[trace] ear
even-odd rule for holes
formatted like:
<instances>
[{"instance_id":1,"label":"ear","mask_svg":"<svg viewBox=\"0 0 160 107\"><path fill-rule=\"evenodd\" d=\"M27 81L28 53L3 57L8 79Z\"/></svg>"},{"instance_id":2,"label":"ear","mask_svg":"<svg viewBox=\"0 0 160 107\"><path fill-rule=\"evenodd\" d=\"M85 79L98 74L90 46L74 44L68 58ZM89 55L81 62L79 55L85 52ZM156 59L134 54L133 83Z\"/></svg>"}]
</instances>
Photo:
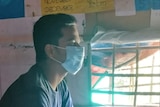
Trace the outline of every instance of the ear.
<instances>
[{"instance_id":1,"label":"ear","mask_svg":"<svg viewBox=\"0 0 160 107\"><path fill-rule=\"evenodd\" d=\"M52 45L48 44L45 46L45 52L48 57L52 59L53 58L55 53L54 54L55 50L54 52L54 47Z\"/></svg>"}]
</instances>

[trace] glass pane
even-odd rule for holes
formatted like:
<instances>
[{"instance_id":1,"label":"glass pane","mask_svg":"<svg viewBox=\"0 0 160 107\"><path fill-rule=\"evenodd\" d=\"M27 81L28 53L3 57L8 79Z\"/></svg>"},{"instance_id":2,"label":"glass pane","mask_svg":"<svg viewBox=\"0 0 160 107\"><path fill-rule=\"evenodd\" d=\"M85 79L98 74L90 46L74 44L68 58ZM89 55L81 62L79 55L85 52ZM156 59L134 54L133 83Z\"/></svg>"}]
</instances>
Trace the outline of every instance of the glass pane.
<instances>
[{"instance_id":1,"label":"glass pane","mask_svg":"<svg viewBox=\"0 0 160 107\"><path fill-rule=\"evenodd\" d=\"M112 99L112 95L111 94L97 93L92 93L92 102L98 104L100 104L104 105L111 104Z\"/></svg>"},{"instance_id":2,"label":"glass pane","mask_svg":"<svg viewBox=\"0 0 160 107\"><path fill-rule=\"evenodd\" d=\"M160 94L160 83L159 83L155 85L152 85L152 91L150 92L159 92Z\"/></svg>"},{"instance_id":3,"label":"glass pane","mask_svg":"<svg viewBox=\"0 0 160 107\"><path fill-rule=\"evenodd\" d=\"M134 96L132 95L114 95L114 104L117 105L133 105L134 101Z\"/></svg>"},{"instance_id":4,"label":"glass pane","mask_svg":"<svg viewBox=\"0 0 160 107\"><path fill-rule=\"evenodd\" d=\"M110 91L111 89L111 85L110 81L111 83L110 77L98 77L97 75L98 78L96 82L92 88L93 89L102 90L105 91L103 90L107 91ZM95 78L94 77L94 79L95 79Z\"/></svg>"},{"instance_id":5,"label":"glass pane","mask_svg":"<svg viewBox=\"0 0 160 107\"><path fill-rule=\"evenodd\" d=\"M139 67L142 68L140 67L144 68L147 67L150 68L148 67L152 68L151 67L156 65L160 65L159 59L160 57L159 49L142 49L141 51L140 49L139 60Z\"/></svg>"},{"instance_id":6,"label":"glass pane","mask_svg":"<svg viewBox=\"0 0 160 107\"><path fill-rule=\"evenodd\" d=\"M138 86L143 86L141 85L149 84L147 85L151 84L151 77L138 77Z\"/></svg>"},{"instance_id":7,"label":"glass pane","mask_svg":"<svg viewBox=\"0 0 160 107\"><path fill-rule=\"evenodd\" d=\"M138 91L139 92L160 92L160 77L139 77L138 80L138 89L137 87Z\"/></svg>"},{"instance_id":8,"label":"glass pane","mask_svg":"<svg viewBox=\"0 0 160 107\"><path fill-rule=\"evenodd\" d=\"M135 51L134 53L132 52L116 52L115 55L115 60L114 67L117 68L124 66L130 65L130 64L134 63L133 60L135 60L136 55Z\"/></svg>"},{"instance_id":9,"label":"glass pane","mask_svg":"<svg viewBox=\"0 0 160 107\"><path fill-rule=\"evenodd\" d=\"M124 61L124 65L116 69L115 69L114 73L117 74L136 74L136 68L134 64L135 64L136 60L136 58L135 58L130 61L127 62L129 63L125 62ZM117 61L117 60L116 59L116 61Z\"/></svg>"},{"instance_id":10,"label":"glass pane","mask_svg":"<svg viewBox=\"0 0 160 107\"><path fill-rule=\"evenodd\" d=\"M138 86L138 90L136 91L141 92L151 92L151 90L150 86Z\"/></svg>"},{"instance_id":11,"label":"glass pane","mask_svg":"<svg viewBox=\"0 0 160 107\"><path fill-rule=\"evenodd\" d=\"M159 100L160 102L160 95L138 95L137 98L136 102L137 104L136 103L137 106L140 105L152 107L151 106L159 107L159 102L160 104Z\"/></svg>"},{"instance_id":12,"label":"glass pane","mask_svg":"<svg viewBox=\"0 0 160 107\"><path fill-rule=\"evenodd\" d=\"M114 84L115 88L114 91L128 92L134 92L135 90L135 77L115 77Z\"/></svg>"}]
</instances>

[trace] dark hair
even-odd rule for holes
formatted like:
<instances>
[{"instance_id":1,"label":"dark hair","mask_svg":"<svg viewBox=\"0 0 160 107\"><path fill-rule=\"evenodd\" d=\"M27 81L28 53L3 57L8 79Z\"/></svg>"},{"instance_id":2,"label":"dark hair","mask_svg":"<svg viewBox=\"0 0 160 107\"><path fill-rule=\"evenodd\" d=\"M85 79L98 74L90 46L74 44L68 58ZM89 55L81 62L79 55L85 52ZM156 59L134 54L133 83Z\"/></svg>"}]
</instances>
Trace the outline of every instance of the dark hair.
<instances>
[{"instance_id":1,"label":"dark hair","mask_svg":"<svg viewBox=\"0 0 160 107\"><path fill-rule=\"evenodd\" d=\"M59 38L60 39L63 35L61 33L61 29L67 26L69 26L69 23L76 23L76 21L75 17L67 14L58 13L60 14L52 14L43 16L34 24L33 33L33 37L34 45L36 53L36 62L38 62L46 59L46 55L44 49L46 44L51 44L58 45Z\"/></svg>"}]
</instances>

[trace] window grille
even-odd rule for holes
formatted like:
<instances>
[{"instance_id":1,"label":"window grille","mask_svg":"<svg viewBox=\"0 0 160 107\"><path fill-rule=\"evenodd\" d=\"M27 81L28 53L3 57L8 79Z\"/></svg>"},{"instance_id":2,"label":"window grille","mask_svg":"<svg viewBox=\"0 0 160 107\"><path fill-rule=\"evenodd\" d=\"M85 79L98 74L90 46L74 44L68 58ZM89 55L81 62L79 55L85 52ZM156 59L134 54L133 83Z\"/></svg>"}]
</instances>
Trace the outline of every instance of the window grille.
<instances>
[{"instance_id":1,"label":"window grille","mask_svg":"<svg viewBox=\"0 0 160 107\"><path fill-rule=\"evenodd\" d=\"M155 40L151 41L147 41L131 43L123 44L101 43L94 44L94 46L91 45L91 54L90 52L91 58L91 64L90 68L91 72L91 101L95 104L101 105L116 106L132 106L136 107L140 106L147 107L145 106L152 107L160 107L160 40Z\"/></svg>"}]
</instances>

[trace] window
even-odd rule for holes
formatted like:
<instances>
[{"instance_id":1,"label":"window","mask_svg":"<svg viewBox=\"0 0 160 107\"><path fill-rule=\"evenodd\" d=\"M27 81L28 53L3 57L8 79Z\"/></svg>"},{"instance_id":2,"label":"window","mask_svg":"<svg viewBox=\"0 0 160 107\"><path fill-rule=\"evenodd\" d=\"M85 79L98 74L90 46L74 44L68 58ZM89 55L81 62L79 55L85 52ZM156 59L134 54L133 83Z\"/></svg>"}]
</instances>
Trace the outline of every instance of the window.
<instances>
[{"instance_id":1,"label":"window","mask_svg":"<svg viewBox=\"0 0 160 107\"><path fill-rule=\"evenodd\" d=\"M159 107L160 105L160 42L159 40L156 40L152 41L146 41L135 43L122 44L100 43L91 44L91 79L91 98L92 102L97 104L104 105L109 105L114 106L118 105L125 106L147 106L151 107L152 106Z\"/></svg>"}]
</instances>

